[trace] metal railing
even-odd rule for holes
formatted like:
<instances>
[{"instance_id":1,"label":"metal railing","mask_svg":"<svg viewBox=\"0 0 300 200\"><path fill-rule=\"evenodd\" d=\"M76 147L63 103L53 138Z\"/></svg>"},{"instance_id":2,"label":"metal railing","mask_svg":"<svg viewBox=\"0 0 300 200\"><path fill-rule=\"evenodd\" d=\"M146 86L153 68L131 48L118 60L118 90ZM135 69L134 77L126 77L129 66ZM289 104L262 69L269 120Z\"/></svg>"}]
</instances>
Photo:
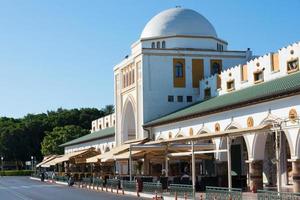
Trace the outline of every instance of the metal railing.
<instances>
[{"instance_id":1,"label":"metal railing","mask_svg":"<svg viewBox=\"0 0 300 200\"><path fill-rule=\"evenodd\" d=\"M116 179L107 179L107 181L106 186L110 188L116 189L119 188L120 180Z\"/></svg>"},{"instance_id":2,"label":"metal railing","mask_svg":"<svg viewBox=\"0 0 300 200\"><path fill-rule=\"evenodd\" d=\"M69 181L67 180L69 179L65 176L55 176L52 178L56 181L65 182Z\"/></svg>"},{"instance_id":3,"label":"metal railing","mask_svg":"<svg viewBox=\"0 0 300 200\"><path fill-rule=\"evenodd\" d=\"M229 200L227 199L236 200L241 200L242 198L242 189L238 188L229 188L217 187L213 187L207 186L206 189L206 200Z\"/></svg>"},{"instance_id":4,"label":"metal railing","mask_svg":"<svg viewBox=\"0 0 300 200\"><path fill-rule=\"evenodd\" d=\"M91 185L92 183L92 179L90 178L82 178L82 182L81 180L82 184L81 183L82 187L84 185L86 187Z\"/></svg>"},{"instance_id":5,"label":"metal railing","mask_svg":"<svg viewBox=\"0 0 300 200\"><path fill-rule=\"evenodd\" d=\"M300 200L300 193L281 192L272 191L262 190L258 190L257 193L257 199L260 200Z\"/></svg>"},{"instance_id":6,"label":"metal railing","mask_svg":"<svg viewBox=\"0 0 300 200\"><path fill-rule=\"evenodd\" d=\"M192 185L180 184L170 184L169 189L171 197L172 196L185 196L185 195L190 197L193 196L193 187Z\"/></svg>"},{"instance_id":7,"label":"metal railing","mask_svg":"<svg viewBox=\"0 0 300 200\"><path fill-rule=\"evenodd\" d=\"M92 180L93 184L93 186L96 186L98 190L98 187L101 187L103 190L104 184L104 180L99 178L93 178L93 182Z\"/></svg>"},{"instance_id":8,"label":"metal railing","mask_svg":"<svg viewBox=\"0 0 300 200\"><path fill-rule=\"evenodd\" d=\"M155 182L143 182L143 192L148 192L149 194L149 192L154 194L155 192L157 193L161 193L162 191L162 184L158 182L157 183Z\"/></svg>"},{"instance_id":9,"label":"metal railing","mask_svg":"<svg viewBox=\"0 0 300 200\"><path fill-rule=\"evenodd\" d=\"M124 180L123 182L122 180L122 188L125 190L134 192L135 190L136 192L136 182L134 181L128 181Z\"/></svg>"}]
</instances>

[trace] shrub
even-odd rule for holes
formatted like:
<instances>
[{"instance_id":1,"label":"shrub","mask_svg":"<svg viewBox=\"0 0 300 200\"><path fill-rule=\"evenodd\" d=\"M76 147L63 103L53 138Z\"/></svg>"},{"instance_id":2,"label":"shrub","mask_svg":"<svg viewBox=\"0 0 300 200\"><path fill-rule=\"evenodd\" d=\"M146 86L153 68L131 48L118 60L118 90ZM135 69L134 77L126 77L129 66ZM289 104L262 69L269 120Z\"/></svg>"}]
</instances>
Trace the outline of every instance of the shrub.
<instances>
[{"instance_id":1,"label":"shrub","mask_svg":"<svg viewBox=\"0 0 300 200\"><path fill-rule=\"evenodd\" d=\"M0 175L3 176L29 176L31 175L33 171L31 170L7 170L3 171L0 171Z\"/></svg>"}]
</instances>

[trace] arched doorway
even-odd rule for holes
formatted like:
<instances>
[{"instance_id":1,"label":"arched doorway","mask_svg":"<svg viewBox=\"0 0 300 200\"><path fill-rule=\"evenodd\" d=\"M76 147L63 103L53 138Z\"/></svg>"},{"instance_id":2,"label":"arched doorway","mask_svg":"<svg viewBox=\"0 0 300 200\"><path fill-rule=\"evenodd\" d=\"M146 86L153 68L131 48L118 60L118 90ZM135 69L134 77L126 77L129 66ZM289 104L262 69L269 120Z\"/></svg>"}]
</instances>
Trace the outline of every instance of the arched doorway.
<instances>
[{"instance_id":1,"label":"arched doorway","mask_svg":"<svg viewBox=\"0 0 300 200\"><path fill-rule=\"evenodd\" d=\"M248 149L245 140L244 136L236 136L238 137L231 138L230 142L231 146L230 145L231 161L231 171L232 183L232 187L242 188L246 188L247 186L247 176L249 176L249 168L247 163L246 162L248 159ZM227 188L228 178L227 153L220 153L219 157L218 155L219 161L219 165L217 168L217 172L220 177L222 177L222 180L219 180L219 185L222 186L226 186ZM227 149L227 142L225 137L221 141L219 149ZM229 126L226 130L238 129L238 126Z\"/></svg>"},{"instance_id":2,"label":"arched doorway","mask_svg":"<svg viewBox=\"0 0 300 200\"><path fill-rule=\"evenodd\" d=\"M123 121L121 130L122 132L122 143L123 143L128 140L131 140L136 139L136 119L135 117L133 105L131 101L129 100L125 103L124 110L122 119Z\"/></svg>"},{"instance_id":3,"label":"arched doorway","mask_svg":"<svg viewBox=\"0 0 300 200\"><path fill-rule=\"evenodd\" d=\"M278 175L278 168L277 166L278 162L276 154L277 148L278 146L279 150L280 170L279 174L281 179L280 184L283 188L289 185L293 184L292 177L292 163L288 161L291 157L291 153L290 144L286 136L285 129L279 126L280 120L268 117L261 124L263 125L277 128L277 131L272 129L264 133L257 133L255 136L253 146L253 160L261 167L254 168L255 174L261 174L262 177L261 180L258 179L254 181L258 184L257 189L262 189L262 187L276 190L277 186ZM276 141L276 131L278 136Z\"/></svg>"},{"instance_id":4,"label":"arched doorway","mask_svg":"<svg viewBox=\"0 0 300 200\"><path fill-rule=\"evenodd\" d=\"M276 142L276 137L275 132L272 132L267 135L264 149L263 170L263 183L265 187L276 188L277 186L277 169L276 148L276 143L279 143L279 141ZM287 160L291 158L291 155L290 148L285 134L283 131L279 131L281 132L278 132L278 140L280 140L279 150L280 154L280 166L281 182L283 187L287 185L291 185L293 183L292 178L292 163Z\"/></svg>"}]
</instances>

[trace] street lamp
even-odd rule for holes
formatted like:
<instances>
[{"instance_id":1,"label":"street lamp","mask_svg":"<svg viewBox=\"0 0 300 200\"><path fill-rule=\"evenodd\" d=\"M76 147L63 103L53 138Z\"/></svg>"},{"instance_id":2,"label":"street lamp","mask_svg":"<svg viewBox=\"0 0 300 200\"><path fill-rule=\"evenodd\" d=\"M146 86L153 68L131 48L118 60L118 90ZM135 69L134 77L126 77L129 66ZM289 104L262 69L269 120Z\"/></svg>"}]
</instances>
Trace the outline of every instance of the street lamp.
<instances>
[{"instance_id":1,"label":"street lamp","mask_svg":"<svg viewBox=\"0 0 300 200\"><path fill-rule=\"evenodd\" d=\"M31 170L33 170L33 158L35 157L31 156Z\"/></svg>"},{"instance_id":2,"label":"street lamp","mask_svg":"<svg viewBox=\"0 0 300 200\"><path fill-rule=\"evenodd\" d=\"M1 171L3 171L3 162L4 158L5 157L1 156Z\"/></svg>"}]
</instances>

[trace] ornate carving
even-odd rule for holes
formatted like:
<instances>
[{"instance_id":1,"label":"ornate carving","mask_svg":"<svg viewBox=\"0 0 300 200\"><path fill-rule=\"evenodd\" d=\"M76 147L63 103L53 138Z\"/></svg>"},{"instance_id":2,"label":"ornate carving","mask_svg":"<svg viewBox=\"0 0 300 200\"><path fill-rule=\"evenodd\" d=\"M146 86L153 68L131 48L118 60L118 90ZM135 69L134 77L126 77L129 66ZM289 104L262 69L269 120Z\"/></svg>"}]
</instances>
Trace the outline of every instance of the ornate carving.
<instances>
[{"instance_id":1,"label":"ornate carving","mask_svg":"<svg viewBox=\"0 0 300 200\"><path fill-rule=\"evenodd\" d=\"M247 122L247 127L250 128L254 126L254 121L252 117L248 117Z\"/></svg>"},{"instance_id":2,"label":"ornate carving","mask_svg":"<svg viewBox=\"0 0 300 200\"><path fill-rule=\"evenodd\" d=\"M193 136L193 128L190 128L189 131L189 135L192 136Z\"/></svg>"},{"instance_id":3,"label":"ornate carving","mask_svg":"<svg viewBox=\"0 0 300 200\"><path fill-rule=\"evenodd\" d=\"M292 121L290 122L295 122L298 117L296 109L291 109L289 112L289 119Z\"/></svg>"},{"instance_id":4,"label":"ornate carving","mask_svg":"<svg viewBox=\"0 0 300 200\"><path fill-rule=\"evenodd\" d=\"M220 125L221 124L217 123L215 125L215 132L219 132L220 130Z\"/></svg>"},{"instance_id":5,"label":"ornate carving","mask_svg":"<svg viewBox=\"0 0 300 200\"><path fill-rule=\"evenodd\" d=\"M170 140L172 137L172 132L171 133L170 131L168 136Z\"/></svg>"}]
</instances>

